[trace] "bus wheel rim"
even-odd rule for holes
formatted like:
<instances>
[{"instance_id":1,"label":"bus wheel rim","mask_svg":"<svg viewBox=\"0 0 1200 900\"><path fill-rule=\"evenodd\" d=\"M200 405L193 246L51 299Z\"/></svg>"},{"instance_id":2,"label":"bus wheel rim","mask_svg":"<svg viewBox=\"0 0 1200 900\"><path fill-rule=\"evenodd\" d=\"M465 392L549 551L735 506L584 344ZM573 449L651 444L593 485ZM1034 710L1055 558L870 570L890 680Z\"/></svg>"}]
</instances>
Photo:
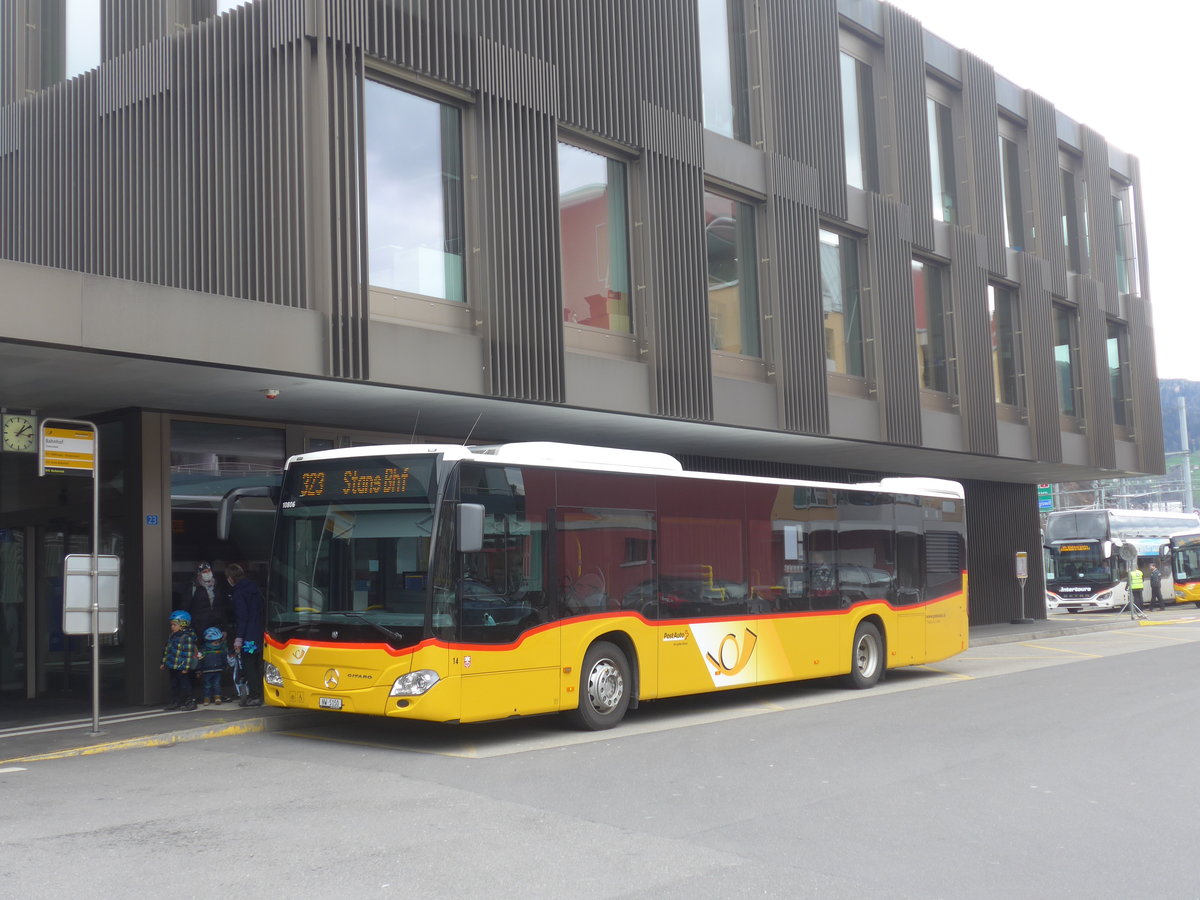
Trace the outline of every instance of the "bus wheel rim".
<instances>
[{"instance_id":1,"label":"bus wheel rim","mask_svg":"<svg viewBox=\"0 0 1200 900\"><path fill-rule=\"evenodd\" d=\"M620 704L624 691L624 679L619 669L612 660L606 658L598 661L590 671L588 679L588 700L593 709L600 713L610 713Z\"/></svg>"},{"instance_id":2,"label":"bus wheel rim","mask_svg":"<svg viewBox=\"0 0 1200 900\"><path fill-rule=\"evenodd\" d=\"M860 636L856 649L856 662L858 670L863 676L870 677L873 673L877 664L877 651L873 637L867 633Z\"/></svg>"}]
</instances>

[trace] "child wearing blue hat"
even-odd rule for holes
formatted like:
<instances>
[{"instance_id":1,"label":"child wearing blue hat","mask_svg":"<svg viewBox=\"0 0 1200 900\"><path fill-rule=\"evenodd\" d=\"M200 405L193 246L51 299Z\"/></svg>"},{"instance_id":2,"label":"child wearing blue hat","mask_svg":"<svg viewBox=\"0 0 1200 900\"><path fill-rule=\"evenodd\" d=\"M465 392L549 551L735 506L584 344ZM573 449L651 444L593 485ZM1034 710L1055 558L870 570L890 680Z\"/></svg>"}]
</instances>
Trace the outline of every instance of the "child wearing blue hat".
<instances>
[{"instance_id":1,"label":"child wearing blue hat","mask_svg":"<svg viewBox=\"0 0 1200 900\"><path fill-rule=\"evenodd\" d=\"M187 611L177 610L170 614L170 634L164 650L160 669L168 672L170 679L170 704L164 708L168 711L179 710L191 711L197 708L192 688L192 671L196 668L197 646L196 637L191 625L191 616Z\"/></svg>"},{"instance_id":2,"label":"child wearing blue hat","mask_svg":"<svg viewBox=\"0 0 1200 900\"><path fill-rule=\"evenodd\" d=\"M210 626L203 633L204 640L200 651L201 655L199 667L202 677L203 705L218 705L222 704L221 683L222 672L226 664L227 647L225 636L222 630L215 626Z\"/></svg>"}]
</instances>

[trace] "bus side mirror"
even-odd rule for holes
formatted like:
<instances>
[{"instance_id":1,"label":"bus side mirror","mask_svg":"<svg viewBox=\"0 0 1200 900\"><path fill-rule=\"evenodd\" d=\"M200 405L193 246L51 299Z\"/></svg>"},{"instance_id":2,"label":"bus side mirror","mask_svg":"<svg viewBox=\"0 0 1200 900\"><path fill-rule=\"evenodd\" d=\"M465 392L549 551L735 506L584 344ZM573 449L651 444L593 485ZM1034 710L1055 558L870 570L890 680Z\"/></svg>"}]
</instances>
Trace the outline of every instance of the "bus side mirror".
<instances>
[{"instance_id":1,"label":"bus side mirror","mask_svg":"<svg viewBox=\"0 0 1200 900\"><path fill-rule=\"evenodd\" d=\"M1171 555L1171 545L1167 543L1161 545L1159 549L1159 555L1161 559L1169 559Z\"/></svg>"},{"instance_id":2,"label":"bus side mirror","mask_svg":"<svg viewBox=\"0 0 1200 900\"><path fill-rule=\"evenodd\" d=\"M1108 559L1112 557L1113 543L1107 540L1103 542L1102 549L1104 558Z\"/></svg>"},{"instance_id":3,"label":"bus side mirror","mask_svg":"<svg viewBox=\"0 0 1200 900\"><path fill-rule=\"evenodd\" d=\"M480 504L460 503L457 512L457 530L459 551L464 553L477 552L483 549L484 516L485 512L484 506Z\"/></svg>"}]
</instances>

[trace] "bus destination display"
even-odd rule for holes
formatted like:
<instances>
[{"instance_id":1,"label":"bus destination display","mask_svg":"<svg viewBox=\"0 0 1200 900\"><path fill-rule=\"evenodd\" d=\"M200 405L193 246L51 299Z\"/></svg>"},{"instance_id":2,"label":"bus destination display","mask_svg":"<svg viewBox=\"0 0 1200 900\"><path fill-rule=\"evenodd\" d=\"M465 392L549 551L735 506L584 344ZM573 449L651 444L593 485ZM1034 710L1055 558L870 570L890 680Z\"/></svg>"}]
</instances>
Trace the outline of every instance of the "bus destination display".
<instances>
[{"instance_id":1,"label":"bus destination display","mask_svg":"<svg viewBox=\"0 0 1200 900\"><path fill-rule=\"evenodd\" d=\"M289 474L286 497L294 502L311 503L315 501L338 499L414 498L427 500L432 466L428 460L370 460L354 459L338 464L298 467Z\"/></svg>"}]
</instances>

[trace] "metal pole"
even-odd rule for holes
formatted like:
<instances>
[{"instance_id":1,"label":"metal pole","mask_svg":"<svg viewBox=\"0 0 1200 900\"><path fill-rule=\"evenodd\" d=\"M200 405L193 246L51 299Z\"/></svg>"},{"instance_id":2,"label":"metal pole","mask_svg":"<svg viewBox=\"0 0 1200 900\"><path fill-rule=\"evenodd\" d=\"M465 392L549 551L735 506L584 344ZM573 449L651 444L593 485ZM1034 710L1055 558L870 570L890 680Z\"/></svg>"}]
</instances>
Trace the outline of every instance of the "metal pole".
<instances>
[{"instance_id":1,"label":"metal pole","mask_svg":"<svg viewBox=\"0 0 1200 900\"><path fill-rule=\"evenodd\" d=\"M99 569L98 562L100 538L99 515L99 451L98 430L93 427L95 454L92 473L93 493L91 581L92 662L93 668L92 701L92 735L101 733L99 724L100 710L100 679L99 618L100 614L98 585L99 581Z\"/></svg>"},{"instance_id":2,"label":"metal pole","mask_svg":"<svg viewBox=\"0 0 1200 900\"><path fill-rule=\"evenodd\" d=\"M1183 512L1192 512L1194 508L1191 469L1190 442L1187 429L1187 415L1185 398L1181 396L1176 399L1179 415L1180 441L1183 455L1184 501Z\"/></svg>"}]
</instances>

